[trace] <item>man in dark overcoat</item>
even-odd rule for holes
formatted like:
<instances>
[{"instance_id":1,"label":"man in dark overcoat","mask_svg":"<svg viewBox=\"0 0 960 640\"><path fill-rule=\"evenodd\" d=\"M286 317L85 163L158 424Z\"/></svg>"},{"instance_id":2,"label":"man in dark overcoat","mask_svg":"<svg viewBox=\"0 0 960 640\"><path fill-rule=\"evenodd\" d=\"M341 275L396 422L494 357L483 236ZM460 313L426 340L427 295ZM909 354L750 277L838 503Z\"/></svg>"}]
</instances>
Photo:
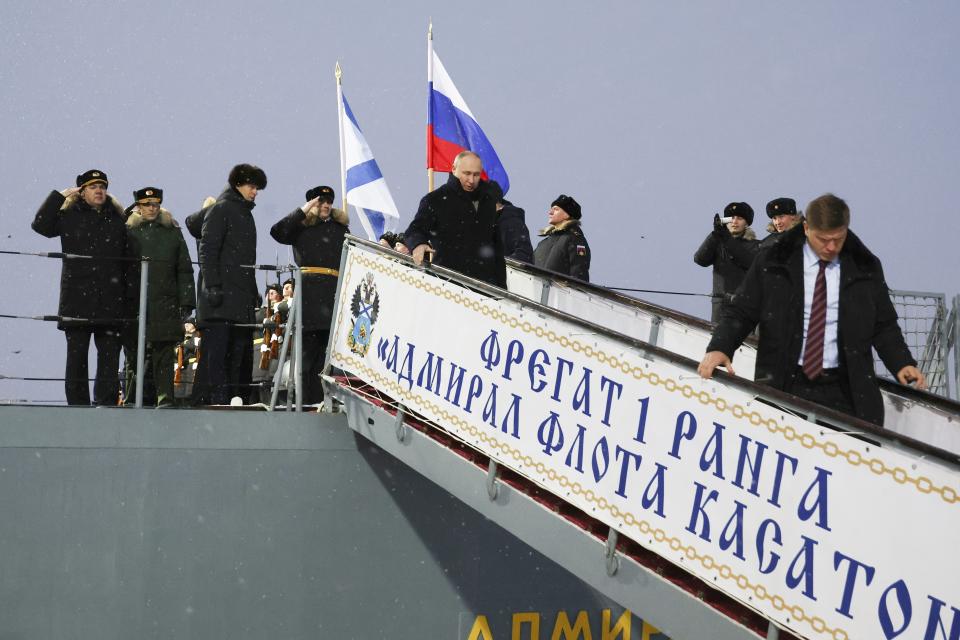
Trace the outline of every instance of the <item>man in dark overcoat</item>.
<instances>
[{"instance_id":1,"label":"man in dark overcoat","mask_svg":"<svg viewBox=\"0 0 960 640\"><path fill-rule=\"evenodd\" d=\"M155 187L145 187L134 192L135 203L126 222L132 252L137 257L149 259L147 286L146 339L145 361L149 363L152 371L158 406L174 406L173 376L175 371L175 350L183 335L183 321L191 315L196 305L196 297L191 259L181 230L170 212L162 207L163 191ZM129 332L131 348L126 365L135 373L137 337L135 324ZM127 402L135 402L135 377L131 374L128 378ZM130 281L139 286L139 272L134 272Z\"/></svg>"},{"instance_id":2,"label":"man in dark overcoat","mask_svg":"<svg viewBox=\"0 0 960 640\"><path fill-rule=\"evenodd\" d=\"M884 404L875 378L872 348L901 384L915 383L922 390L927 384L902 336L879 259L849 229L850 212L844 200L827 193L808 204L805 222L788 231L769 249L760 253L730 303L726 305L698 370L701 376L709 379L718 365L733 373L731 360L737 348L759 323L759 344L756 361L755 381L882 426Z\"/></svg>"},{"instance_id":3,"label":"man in dark overcoat","mask_svg":"<svg viewBox=\"0 0 960 640\"><path fill-rule=\"evenodd\" d=\"M335 298L343 241L348 231L348 216L345 211L333 208L334 190L327 186L318 186L306 192L306 203L273 225L270 234L280 244L292 245L296 264L303 269L302 290L295 295L302 296L302 302L303 404L316 404L322 401L323 395L320 377L325 359L331 321L335 304Z\"/></svg>"},{"instance_id":4,"label":"man in dark overcoat","mask_svg":"<svg viewBox=\"0 0 960 640\"><path fill-rule=\"evenodd\" d=\"M504 199L502 189L498 183L490 180L489 185L495 197L498 216L498 228L504 256L517 261L530 264L534 262L532 245L528 228L525 221L525 213L523 209L514 205L511 201Z\"/></svg>"},{"instance_id":5,"label":"man in dark overcoat","mask_svg":"<svg viewBox=\"0 0 960 640\"><path fill-rule=\"evenodd\" d=\"M67 344L65 376L65 392L68 405L90 405L90 395L87 364L90 338L94 338L97 351L97 366L93 399L95 405L117 405L119 393L118 365L121 345L120 332L126 318L127 276L131 264L122 205L107 193L108 179L104 172L93 169L76 177L76 187L51 192L36 214L32 227L37 233L49 238L60 237L62 252L94 258L64 258L61 274L58 328L64 332Z\"/></svg>"},{"instance_id":6,"label":"man in dark overcoat","mask_svg":"<svg viewBox=\"0 0 960 640\"><path fill-rule=\"evenodd\" d=\"M205 358L196 357L193 363L193 378L190 387L191 396L189 402L195 406L209 403L209 387L206 369L207 362ZM197 255L199 256L200 242L202 235L202 227L206 214L217 202L216 198L208 195L199 210L187 216L185 220L185 225L190 235L195 239ZM197 273L196 288L198 292L203 290L202 275L202 269ZM193 340L199 342L201 338L199 330Z\"/></svg>"},{"instance_id":7,"label":"man in dark overcoat","mask_svg":"<svg viewBox=\"0 0 960 640\"><path fill-rule=\"evenodd\" d=\"M496 197L488 182L482 179L483 170L481 158L473 152L465 151L457 155L448 182L422 198L417 212L404 234L404 241L416 264L421 264L428 253L433 255L433 263L499 287L506 287L506 266L497 222Z\"/></svg>"},{"instance_id":8,"label":"man in dark overcoat","mask_svg":"<svg viewBox=\"0 0 960 640\"><path fill-rule=\"evenodd\" d=\"M262 168L247 164L234 166L229 175L227 187L220 195L215 204L206 210L203 218L199 254L202 288L198 300L198 321L203 332L203 354L211 404L228 404L233 396L248 397L252 360L253 325L258 301L258 288L255 277L257 232L252 212L258 192L266 187L267 180Z\"/></svg>"}]
</instances>

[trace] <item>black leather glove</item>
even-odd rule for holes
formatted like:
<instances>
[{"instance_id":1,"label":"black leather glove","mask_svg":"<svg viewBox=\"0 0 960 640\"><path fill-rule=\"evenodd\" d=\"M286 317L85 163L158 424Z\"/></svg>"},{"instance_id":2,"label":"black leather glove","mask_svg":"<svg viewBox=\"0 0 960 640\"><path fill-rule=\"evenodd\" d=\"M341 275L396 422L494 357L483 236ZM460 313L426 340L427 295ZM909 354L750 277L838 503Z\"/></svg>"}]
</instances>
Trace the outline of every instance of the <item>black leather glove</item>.
<instances>
[{"instance_id":1,"label":"black leather glove","mask_svg":"<svg viewBox=\"0 0 960 640\"><path fill-rule=\"evenodd\" d=\"M721 222L720 214L715 214L713 222L713 234L721 238L724 238L730 235L729 230L726 225Z\"/></svg>"},{"instance_id":2,"label":"black leather glove","mask_svg":"<svg viewBox=\"0 0 960 640\"><path fill-rule=\"evenodd\" d=\"M220 307L223 302L223 293L220 287L212 287L206 289L206 294L207 300L211 307L215 308Z\"/></svg>"}]
</instances>

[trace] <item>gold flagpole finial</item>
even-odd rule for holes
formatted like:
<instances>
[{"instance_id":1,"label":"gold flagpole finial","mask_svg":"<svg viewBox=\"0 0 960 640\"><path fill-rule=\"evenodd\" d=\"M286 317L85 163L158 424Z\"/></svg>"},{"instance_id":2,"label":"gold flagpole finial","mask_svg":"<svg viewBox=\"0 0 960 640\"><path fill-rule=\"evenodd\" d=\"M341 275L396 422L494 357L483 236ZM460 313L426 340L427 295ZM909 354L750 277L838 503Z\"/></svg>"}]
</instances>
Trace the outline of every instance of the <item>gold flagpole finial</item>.
<instances>
[{"instance_id":1,"label":"gold flagpole finial","mask_svg":"<svg viewBox=\"0 0 960 640\"><path fill-rule=\"evenodd\" d=\"M335 76L338 83L338 85L341 81L342 75L342 70L339 64L339 61L337 61L335 67Z\"/></svg>"}]
</instances>

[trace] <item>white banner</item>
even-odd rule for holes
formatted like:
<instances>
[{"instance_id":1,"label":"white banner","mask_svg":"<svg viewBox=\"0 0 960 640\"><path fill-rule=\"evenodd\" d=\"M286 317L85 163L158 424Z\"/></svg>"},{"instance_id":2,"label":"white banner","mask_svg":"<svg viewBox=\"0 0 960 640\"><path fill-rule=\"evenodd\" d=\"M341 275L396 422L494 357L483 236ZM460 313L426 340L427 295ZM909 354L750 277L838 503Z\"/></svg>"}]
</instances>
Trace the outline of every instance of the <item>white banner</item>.
<instances>
[{"instance_id":1,"label":"white banner","mask_svg":"<svg viewBox=\"0 0 960 640\"><path fill-rule=\"evenodd\" d=\"M642 351L512 300L493 300L360 247L352 245L343 271L331 357L332 365L353 373L486 454L804 638L960 638L960 561L955 549L960 523L958 470L823 428L764 404L743 391L698 378L694 370L646 357Z\"/></svg>"}]
</instances>

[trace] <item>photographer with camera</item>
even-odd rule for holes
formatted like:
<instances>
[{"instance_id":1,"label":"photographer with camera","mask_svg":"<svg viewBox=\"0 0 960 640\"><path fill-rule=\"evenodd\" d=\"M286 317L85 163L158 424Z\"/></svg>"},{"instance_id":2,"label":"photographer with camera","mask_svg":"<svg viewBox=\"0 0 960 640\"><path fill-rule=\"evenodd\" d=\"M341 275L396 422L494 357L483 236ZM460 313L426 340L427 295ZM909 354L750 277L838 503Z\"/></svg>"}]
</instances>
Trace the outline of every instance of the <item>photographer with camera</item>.
<instances>
[{"instance_id":1,"label":"photographer with camera","mask_svg":"<svg viewBox=\"0 0 960 640\"><path fill-rule=\"evenodd\" d=\"M718 214L714 215L712 232L708 235L694 255L694 262L703 267L713 266L713 293L711 321L715 323L719 320L721 309L741 283L759 249L759 243L754 232L750 227L754 218L754 213L749 204L742 202L733 202L726 206L722 217Z\"/></svg>"}]
</instances>

